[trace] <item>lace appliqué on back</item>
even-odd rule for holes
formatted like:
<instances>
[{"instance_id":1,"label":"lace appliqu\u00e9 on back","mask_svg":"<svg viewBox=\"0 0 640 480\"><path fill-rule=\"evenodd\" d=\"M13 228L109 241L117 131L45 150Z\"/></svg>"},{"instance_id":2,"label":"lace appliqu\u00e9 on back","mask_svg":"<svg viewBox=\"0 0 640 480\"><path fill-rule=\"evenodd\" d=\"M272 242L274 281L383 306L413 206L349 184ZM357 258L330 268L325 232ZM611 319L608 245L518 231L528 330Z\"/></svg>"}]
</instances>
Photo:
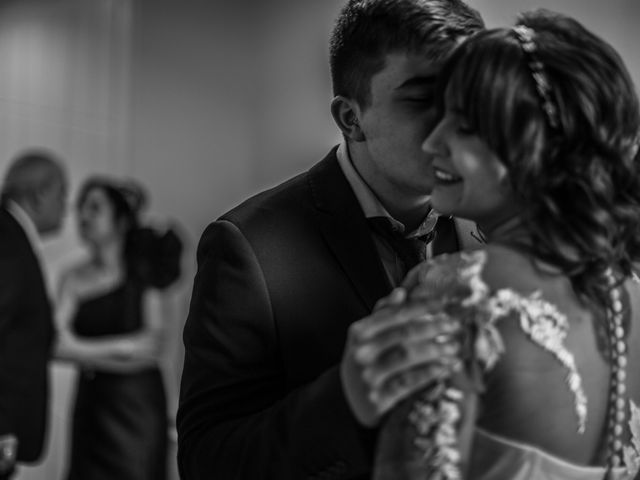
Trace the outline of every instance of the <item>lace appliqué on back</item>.
<instances>
[{"instance_id":1,"label":"lace appliqu\u00e9 on back","mask_svg":"<svg viewBox=\"0 0 640 480\"><path fill-rule=\"evenodd\" d=\"M567 384L575 398L575 408L578 419L578 430L583 432L586 421L587 402L573 356L564 345L569 327L567 318L554 306L541 298L540 292L526 297L510 289L503 289L493 293L481 277L488 256L484 250L448 255L441 255L417 267L418 283L409 292L411 299L426 302L458 319L465 325L466 337L463 341L463 346L466 375L472 385L479 387L482 383L483 371L491 370L504 351L504 344L497 327L497 322L508 317L518 317L522 329L531 340L555 356L568 371ZM408 420L413 427L415 453L410 456L420 458L430 478L451 480L461 478L460 455L456 453L456 446L460 444L455 432L461 417L460 406L451 397L462 397L461 385L448 381L441 381L424 390L410 410Z\"/></svg>"},{"instance_id":2,"label":"lace appliqu\u00e9 on back","mask_svg":"<svg viewBox=\"0 0 640 480\"><path fill-rule=\"evenodd\" d=\"M488 301L490 313L497 318L503 318L514 312L518 315L522 329L532 341L555 356L568 371L566 382L569 388L574 395L575 410L578 421L578 433L584 433L587 414L587 399L582 386L582 380L578 372L574 357L564 345L569 329L568 319L555 306L541 298L541 293L537 292L525 297L510 289L500 289Z\"/></svg>"},{"instance_id":3,"label":"lace appliqu\u00e9 on back","mask_svg":"<svg viewBox=\"0 0 640 480\"><path fill-rule=\"evenodd\" d=\"M541 298L540 291L527 296L510 289L501 289L493 294L480 276L487 260L487 251L478 250L450 255L440 255L424 265L420 274L420 285L411 292L412 299L423 299L428 302L436 301L441 303L443 311L464 321L473 333L470 343L472 351L469 353L484 371L490 371L504 350L504 345L496 326L497 321L517 314L522 329L532 341L555 356L568 371L566 382L575 398L575 410L578 421L578 430L581 434L585 428L587 412L587 401L573 355L569 351L564 345L569 329L568 319L554 305Z\"/></svg>"},{"instance_id":4,"label":"lace appliqu\u00e9 on back","mask_svg":"<svg viewBox=\"0 0 640 480\"><path fill-rule=\"evenodd\" d=\"M463 421L460 398L464 399L463 392L466 388L477 388L482 385L483 372L490 371L506 349L497 327L497 321L517 318L522 330L530 340L554 356L567 371L566 385L573 394L578 433L584 432L587 418L587 400L573 354L564 346L570 327L567 317L537 292L529 295L523 295L511 289L501 289L492 293L481 275L487 260L487 251L477 251L439 256L416 267L418 283L409 290L411 300L427 302L439 310L459 319L465 327L462 358L465 366L466 387L450 380L439 381L427 388L414 400L406 418L412 429L414 451L408 455L423 466L430 479L452 480L461 478L459 445L461 440L457 438L457 425ZM631 444L622 448L625 468L624 479L632 480L640 469L640 411L632 402L629 427L632 434ZM616 468L618 475L622 472Z\"/></svg>"}]
</instances>

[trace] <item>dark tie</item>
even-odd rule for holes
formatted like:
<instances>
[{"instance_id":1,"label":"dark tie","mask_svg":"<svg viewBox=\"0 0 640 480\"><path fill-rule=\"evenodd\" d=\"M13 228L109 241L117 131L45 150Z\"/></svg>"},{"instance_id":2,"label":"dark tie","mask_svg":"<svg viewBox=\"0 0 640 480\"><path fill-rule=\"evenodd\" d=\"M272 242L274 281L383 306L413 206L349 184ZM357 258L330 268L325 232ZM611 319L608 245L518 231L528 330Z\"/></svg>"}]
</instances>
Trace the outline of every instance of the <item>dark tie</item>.
<instances>
[{"instance_id":1,"label":"dark tie","mask_svg":"<svg viewBox=\"0 0 640 480\"><path fill-rule=\"evenodd\" d=\"M432 252L433 256L439 255L445 253L451 253L459 251L460 248L456 231L455 223L452 217L442 215L438 217L437 223L434 228L435 234L432 245Z\"/></svg>"},{"instance_id":2,"label":"dark tie","mask_svg":"<svg viewBox=\"0 0 640 480\"><path fill-rule=\"evenodd\" d=\"M436 224L433 230L421 236L406 239L401 231L397 228L388 217L373 217L367 219L372 230L385 239L403 263L406 271L426 259L427 244L432 241L432 256L459 251L459 246L454 219L447 216L439 216Z\"/></svg>"},{"instance_id":3,"label":"dark tie","mask_svg":"<svg viewBox=\"0 0 640 480\"><path fill-rule=\"evenodd\" d=\"M381 217L367 218L371 229L385 240L394 251L402 262L406 271L410 270L414 266L426 259L426 249L427 245L434 237L433 231L422 236L410 238L406 238L400 230L391 221L388 217Z\"/></svg>"}]
</instances>

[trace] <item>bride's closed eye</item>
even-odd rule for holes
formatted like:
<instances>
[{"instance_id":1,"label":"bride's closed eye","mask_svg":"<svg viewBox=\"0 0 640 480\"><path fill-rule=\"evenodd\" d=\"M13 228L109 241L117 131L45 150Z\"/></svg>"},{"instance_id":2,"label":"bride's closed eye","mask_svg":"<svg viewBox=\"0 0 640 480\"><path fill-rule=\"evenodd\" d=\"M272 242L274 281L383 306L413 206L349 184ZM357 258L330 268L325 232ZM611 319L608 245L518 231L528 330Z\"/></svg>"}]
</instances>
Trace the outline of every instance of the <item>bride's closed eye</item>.
<instances>
[{"instance_id":1,"label":"bride's closed eye","mask_svg":"<svg viewBox=\"0 0 640 480\"><path fill-rule=\"evenodd\" d=\"M454 118L456 132L463 135L473 135L477 133L475 126L458 110L451 111Z\"/></svg>"},{"instance_id":2,"label":"bride's closed eye","mask_svg":"<svg viewBox=\"0 0 640 480\"><path fill-rule=\"evenodd\" d=\"M476 129L468 122L464 120L460 120L462 121L459 121L456 129L457 132L463 135L472 135L476 134Z\"/></svg>"}]
</instances>

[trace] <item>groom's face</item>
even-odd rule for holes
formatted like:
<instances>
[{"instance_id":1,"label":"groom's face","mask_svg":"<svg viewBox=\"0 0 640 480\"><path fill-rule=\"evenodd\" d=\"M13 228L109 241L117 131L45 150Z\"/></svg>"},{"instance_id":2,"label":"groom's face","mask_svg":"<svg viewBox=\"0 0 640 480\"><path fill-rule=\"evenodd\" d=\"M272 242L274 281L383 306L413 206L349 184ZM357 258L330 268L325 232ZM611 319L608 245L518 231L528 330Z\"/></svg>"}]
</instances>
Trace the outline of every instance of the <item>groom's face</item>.
<instances>
[{"instance_id":1,"label":"groom's face","mask_svg":"<svg viewBox=\"0 0 640 480\"><path fill-rule=\"evenodd\" d=\"M387 190L402 192L403 195L429 195L433 187L433 177L429 156L421 148L422 143L435 124L437 115L434 95L435 81L441 65L422 55L401 53L387 54L384 68L372 76L370 88L370 102L360 113L360 124L365 137L369 167L377 183Z\"/></svg>"}]
</instances>

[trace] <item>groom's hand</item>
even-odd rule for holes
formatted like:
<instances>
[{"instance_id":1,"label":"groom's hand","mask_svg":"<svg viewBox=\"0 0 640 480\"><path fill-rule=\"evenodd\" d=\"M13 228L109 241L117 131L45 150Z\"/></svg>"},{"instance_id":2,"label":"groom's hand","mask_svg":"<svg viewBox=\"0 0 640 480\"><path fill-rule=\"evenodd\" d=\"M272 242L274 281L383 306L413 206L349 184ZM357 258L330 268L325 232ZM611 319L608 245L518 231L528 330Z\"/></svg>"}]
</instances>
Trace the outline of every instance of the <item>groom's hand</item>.
<instances>
[{"instance_id":1,"label":"groom's hand","mask_svg":"<svg viewBox=\"0 0 640 480\"><path fill-rule=\"evenodd\" d=\"M455 335L459 329L459 322L445 315L430 313L425 302L407 302L405 289L398 288L379 302L371 315L352 324L349 330L346 348L341 365L341 378L346 398L355 416L362 425L375 426L381 416L399 401L437 379L450 375L452 370L459 365L458 355L459 347Z\"/></svg>"}]
</instances>

